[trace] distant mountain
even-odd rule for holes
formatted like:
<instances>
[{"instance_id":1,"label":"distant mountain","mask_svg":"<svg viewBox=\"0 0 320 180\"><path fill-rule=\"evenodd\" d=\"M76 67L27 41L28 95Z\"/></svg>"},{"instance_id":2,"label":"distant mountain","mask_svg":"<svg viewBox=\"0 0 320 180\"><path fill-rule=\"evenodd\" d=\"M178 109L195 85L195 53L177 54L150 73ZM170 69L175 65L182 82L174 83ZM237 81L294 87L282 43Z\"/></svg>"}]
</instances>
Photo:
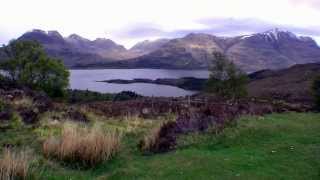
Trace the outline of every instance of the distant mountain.
<instances>
[{"instance_id":1,"label":"distant mountain","mask_svg":"<svg viewBox=\"0 0 320 180\"><path fill-rule=\"evenodd\" d=\"M104 58L106 58L116 60L120 60L122 59L132 57L130 56L126 56L127 52L126 48L124 48L124 46L116 44L116 43L109 39L102 38L98 38L93 41L91 41L80 36L75 34L73 34L66 38L65 37L66 42L70 43L77 51L96 54Z\"/></svg>"},{"instance_id":2,"label":"distant mountain","mask_svg":"<svg viewBox=\"0 0 320 180\"><path fill-rule=\"evenodd\" d=\"M50 31L46 32L41 30L34 30L24 34L16 40L33 40L37 41L44 46L45 50L50 56L59 58L63 60L64 64L70 67L77 65L84 64L89 64L93 63L104 62L110 59L105 58L93 52L87 51L77 48L81 46L74 41L71 42L69 38L65 38L61 36L59 32L55 31ZM76 37L81 38L85 43L85 39L79 36ZM91 43L91 41L87 40L87 43ZM75 37L76 35L72 36Z\"/></svg>"},{"instance_id":3,"label":"distant mountain","mask_svg":"<svg viewBox=\"0 0 320 180\"><path fill-rule=\"evenodd\" d=\"M269 69L279 69L288 67L297 64L304 64L309 63L320 62L320 49L317 44L312 38L306 37L299 37L292 33L287 31L281 31L277 29L272 30L264 33L255 34L250 36L242 36L240 41L239 41L226 50L226 54L237 64L245 70L254 71L268 68Z\"/></svg>"},{"instance_id":4,"label":"distant mountain","mask_svg":"<svg viewBox=\"0 0 320 180\"><path fill-rule=\"evenodd\" d=\"M35 40L41 43L50 56L61 58L68 67L87 68L159 68L182 69L207 69L213 52L221 52L225 54L241 68L247 72L252 72L264 69L279 69L288 67L297 64L320 62L320 48L312 38L308 37L300 37L290 32L274 29L266 32L243 36L231 37L222 37L206 34L200 34L192 33L182 38L172 39L161 39L153 41L147 41L139 42L130 49L116 43L109 39L99 38L92 41L75 34L63 38L57 31L51 31L33 30L22 35L18 40Z\"/></svg>"},{"instance_id":5,"label":"distant mountain","mask_svg":"<svg viewBox=\"0 0 320 180\"><path fill-rule=\"evenodd\" d=\"M262 33L259 33L247 36L229 37L221 37L205 34L190 34L182 38L172 40L166 43L156 50L150 53L134 59L134 61L129 62L130 66L141 67L146 66L156 68L201 68L207 68L212 52L216 51L224 53L233 61L244 70L248 72L257 71L263 69L276 69L285 68L295 64L303 64L307 63L320 62L320 49L314 40L308 37L299 37L290 32L289 32L276 29Z\"/></svg>"},{"instance_id":6,"label":"distant mountain","mask_svg":"<svg viewBox=\"0 0 320 180\"><path fill-rule=\"evenodd\" d=\"M133 46L130 50L133 54L142 55L148 54L160 48L165 44L171 40L167 39L157 39L159 40L151 41L147 40L140 42Z\"/></svg>"},{"instance_id":7,"label":"distant mountain","mask_svg":"<svg viewBox=\"0 0 320 180\"><path fill-rule=\"evenodd\" d=\"M147 54L161 47L163 43L170 41L165 39L153 41L146 41L139 43L129 50L127 50L124 46L116 44L116 43L109 39L102 38L98 38L92 41L88 39L82 37L76 34L72 34L68 37L64 37L57 31L45 31L36 29L26 33L17 39L20 40L35 40L42 44L47 52L50 56L55 57L62 59L67 66L72 67L77 67L81 66L85 67L91 64L97 64L135 58L142 55Z\"/></svg>"},{"instance_id":8,"label":"distant mountain","mask_svg":"<svg viewBox=\"0 0 320 180\"><path fill-rule=\"evenodd\" d=\"M35 40L42 44L49 55L55 57L61 58L67 66L71 67L83 65L99 63L104 62L113 61L132 58L137 56L132 56L130 52L124 47L115 43L112 40L103 38L98 38L92 41L88 39L82 37L76 34L73 34L65 38L56 31L51 31L33 30L22 35L18 40Z\"/></svg>"}]
</instances>

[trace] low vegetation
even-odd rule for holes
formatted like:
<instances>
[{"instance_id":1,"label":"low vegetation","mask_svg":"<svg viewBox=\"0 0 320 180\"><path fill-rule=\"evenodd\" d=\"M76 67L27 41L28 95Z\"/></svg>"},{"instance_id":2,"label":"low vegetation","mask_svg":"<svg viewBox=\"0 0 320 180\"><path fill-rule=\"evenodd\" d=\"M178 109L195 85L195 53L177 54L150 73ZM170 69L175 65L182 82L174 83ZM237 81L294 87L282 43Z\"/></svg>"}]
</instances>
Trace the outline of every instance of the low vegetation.
<instances>
[{"instance_id":1,"label":"low vegetation","mask_svg":"<svg viewBox=\"0 0 320 180\"><path fill-rule=\"evenodd\" d=\"M98 164L104 161L111 159L120 148L120 137L119 133L113 132L109 132L107 133L99 127L95 126L91 128L85 127L81 127L78 125L66 123L68 124L65 124L59 137L50 136L43 144L43 152L46 157L52 157L57 159L66 163L70 163L73 165L80 165L86 167L93 167Z\"/></svg>"},{"instance_id":2,"label":"low vegetation","mask_svg":"<svg viewBox=\"0 0 320 180\"><path fill-rule=\"evenodd\" d=\"M103 93L95 92L87 90L68 90L67 93L67 101L71 103L85 103L95 101L109 101L113 100L114 96L113 94L107 93Z\"/></svg>"},{"instance_id":3,"label":"low vegetation","mask_svg":"<svg viewBox=\"0 0 320 180\"><path fill-rule=\"evenodd\" d=\"M31 162L30 162L32 159L29 152L28 151L14 152L13 150L9 149L5 149L0 159L0 179L3 180L7 180L26 179L31 176L30 175L31 169L30 171L30 166Z\"/></svg>"},{"instance_id":4,"label":"low vegetation","mask_svg":"<svg viewBox=\"0 0 320 180\"><path fill-rule=\"evenodd\" d=\"M103 93L86 90L68 90L65 99L66 97L67 102L72 103L85 103L97 101L121 101L132 100L137 99L142 97L142 96L134 92L128 91L121 91L123 92L113 94L109 93Z\"/></svg>"},{"instance_id":5,"label":"low vegetation","mask_svg":"<svg viewBox=\"0 0 320 180\"><path fill-rule=\"evenodd\" d=\"M96 115L88 115L91 121L99 121L98 126L102 129L94 131L106 133L117 130L122 132L121 148L117 148L117 154L110 159L81 170L70 168L79 165L83 166L83 162L87 165L93 162L91 157L97 157L90 147L86 154L85 161L79 158L68 161L58 156L59 149L66 149L65 154L76 148L70 146L58 147L64 136L73 146L77 142L83 142L80 148L96 145L89 137L91 141L79 140L89 136L90 131L98 127L89 128L90 124L70 125L64 125L58 122L51 125L46 124L34 128L10 129L1 132L0 141L0 147L10 144L18 149L28 146L37 152L34 158L40 159L38 167L34 171L38 179L64 180L73 179L85 180L90 179L206 179L317 179L320 167L318 154L320 141L319 130L320 126L318 113L287 113L269 115L262 117L243 117L234 125L226 129L218 135L210 130L202 133L190 133L179 137L177 143L177 150L161 154L150 154L146 157L137 147L139 141L146 138L151 145L157 135L158 127L168 119L142 119L137 117L133 118L106 118ZM52 115L57 117L57 111ZM4 153L6 149L0 148ZM76 133L70 138L71 133ZM48 144L43 144L46 139Z\"/></svg>"},{"instance_id":6,"label":"low vegetation","mask_svg":"<svg viewBox=\"0 0 320 180\"><path fill-rule=\"evenodd\" d=\"M316 107L319 111L320 109L320 75L316 77L313 83L312 89L313 91L315 101Z\"/></svg>"},{"instance_id":7,"label":"low vegetation","mask_svg":"<svg viewBox=\"0 0 320 180\"><path fill-rule=\"evenodd\" d=\"M123 101L135 99L143 97L142 96L134 92L130 91L124 91L122 92L121 92L115 95L116 96L112 99L115 101Z\"/></svg>"}]
</instances>

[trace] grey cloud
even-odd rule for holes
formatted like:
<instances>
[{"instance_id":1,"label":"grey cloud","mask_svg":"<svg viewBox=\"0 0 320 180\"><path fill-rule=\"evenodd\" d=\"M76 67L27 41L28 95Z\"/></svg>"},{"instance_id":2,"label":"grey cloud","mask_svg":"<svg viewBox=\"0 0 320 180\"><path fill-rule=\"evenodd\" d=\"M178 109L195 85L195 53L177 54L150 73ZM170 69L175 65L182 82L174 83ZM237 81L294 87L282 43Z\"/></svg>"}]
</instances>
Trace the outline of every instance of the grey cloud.
<instances>
[{"instance_id":1,"label":"grey cloud","mask_svg":"<svg viewBox=\"0 0 320 180\"><path fill-rule=\"evenodd\" d=\"M142 23L133 25L122 31L117 32L113 35L123 38L137 38L160 37L173 38L177 37L181 37L186 35L190 33L204 33L217 35L222 36L230 36L243 35L247 33L257 33L266 31L275 28L279 28L285 30L291 31L297 34L309 36L320 36L320 27L312 27L306 28L289 25L274 24L270 22L264 21L257 19L247 19L225 18L212 18L208 19L201 19L195 22L205 26L206 28L202 29L192 30L180 29L173 31L165 31L159 26L153 23Z\"/></svg>"},{"instance_id":2,"label":"grey cloud","mask_svg":"<svg viewBox=\"0 0 320 180\"><path fill-rule=\"evenodd\" d=\"M228 34L233 35L243 34L244 32L253 33L257 33L266 31L270 29L277 28L279 28L285 30L292 31L293 33L311 36L320 36L320 26L316 27L308 27L308 28L289 25L277 24L257 19L238 19L232 18L220 19L214 18L212 19L203 19L198 21L198 23L205 25L210 29L210 27L211 27L215 28L210 31L213 33L223 34L230 35Z\"/></svg>"},{"instance_id":3,"label":"grey cloud","mask_svg":"<svg viewBox=\"0 0 320 180\"><path fill-rule=\"evenodd\" d=\"M123 30L118 31L111 33L114 35L123 38L139 38L155 36L163 36L167 33L166 32L162 30L160 26L158 26L153 23L139 23L137 24L131 25L127 28Z\"/></svg>"}]
</instances>

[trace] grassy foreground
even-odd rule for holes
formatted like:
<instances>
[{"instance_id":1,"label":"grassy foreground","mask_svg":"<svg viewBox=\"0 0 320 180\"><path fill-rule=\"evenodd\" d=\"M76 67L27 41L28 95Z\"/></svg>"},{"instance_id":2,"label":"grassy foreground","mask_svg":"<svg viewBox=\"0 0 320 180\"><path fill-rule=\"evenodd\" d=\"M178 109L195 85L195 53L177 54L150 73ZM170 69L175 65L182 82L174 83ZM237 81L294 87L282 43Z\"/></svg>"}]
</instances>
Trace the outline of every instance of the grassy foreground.
<instances>
[{"instance_id":1,"label":"grassy foreground","mask_svg":"<svg viewBox=\"0 0 320 180\"><path fill-rule=\"evenodd\" d=\"M58 180L81 179L85 180L92 179L186 179L299 179L320 179L320 114L308 113L288 113L284 114L274 114L263 117L242 117L236 125L227 129L221 134L217 136L211 131L201 134L190 134L179 138L178 149L172 152L146 156L141 154L137 148L137 143L149 129L160 122L151 119L145 121L128 119L119 121L115 120L103 121L101 125L107 129L114 128L123 129L122 145L120 151L112 160L103 163L95 168L87 170L80 170L69 167L55 161L45 159L41 154L41 147L40 140L45 132L43 127L38 129L10 130L0 133L0 141L1 145L11 142L19 146L31 146L34 150L38 165L33 170L34 178L39 179Z\"/></svg>"}]
</instances>

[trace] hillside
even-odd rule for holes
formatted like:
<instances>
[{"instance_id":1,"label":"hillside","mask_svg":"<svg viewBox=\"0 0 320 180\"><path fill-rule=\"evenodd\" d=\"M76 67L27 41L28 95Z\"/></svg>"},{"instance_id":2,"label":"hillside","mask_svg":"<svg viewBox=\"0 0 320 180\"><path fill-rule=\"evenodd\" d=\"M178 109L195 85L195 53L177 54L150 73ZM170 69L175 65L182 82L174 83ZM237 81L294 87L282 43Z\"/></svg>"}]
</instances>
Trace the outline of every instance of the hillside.
<instances>
[{"instance_id":1,"label":"hillside","mask_svg":"<svg viewBox=\"0 0 320 180\"><path fill-rule=\"evenodd\" d=\"M264 98L269 98L286 100L290 102L312 102L313 99L311 89L312 82L315 77L320 74L320 63L316 64L312 64L296 65L289 68L275 71L276 70L265 70L250 74L251 81L248 85L248 89L250 96Z\"/></svg>"}]
</instances>

